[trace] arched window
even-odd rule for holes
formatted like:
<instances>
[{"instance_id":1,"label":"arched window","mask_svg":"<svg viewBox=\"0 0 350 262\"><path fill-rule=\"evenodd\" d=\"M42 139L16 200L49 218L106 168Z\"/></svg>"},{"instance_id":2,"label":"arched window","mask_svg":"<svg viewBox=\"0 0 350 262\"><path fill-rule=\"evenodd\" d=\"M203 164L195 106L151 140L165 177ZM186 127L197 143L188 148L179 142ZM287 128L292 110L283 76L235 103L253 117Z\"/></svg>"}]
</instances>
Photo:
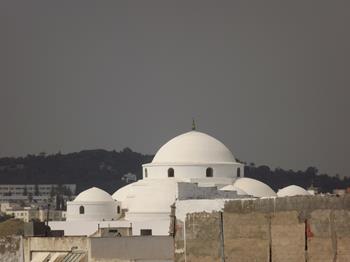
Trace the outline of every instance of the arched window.
<instances>
[{"instance_id":1,"label":"arched window","mask_svg":"<svg viewBox=\"0 0 350 262\"><path fill-rule=\"evenodd\" d=\"M213 177L213 169L210 167L206 169L206 177Z\"/></svg>"},{"instance_id":2,"label":"arched window","mask_svg":"<svg viewBox=\"0 0 350 262\"><path fill-rule=\"evenodd\" d=\"M240 177L241 176L241 172L240 168L237 168L237 177Z\"/></svg>"},{"instance_id":3,"label":"arched window","mask_svg":"<svg viewBox=\"0 0 350 262\"><path fill-rule=\"evenodd\" d=\"M145 173L145 178L149 177L148 176L148 172L146 167L144 171Z\"/></svg>"},{"instance_id":4,"label":"arched window","mask_svg":"<svg viewBox=\"0 0 350 262\"><path fill-rule=\"evenodd\" d=\"M120 214L120 206L117 206L117 213Z\"/></svg>"},{"instance_id":5,"label":"arched window","mask_svg":"<svg viewBox=\"0 0 350 262\"><path fill-rule=\"evenodd\" d=\"M84 214L85 212L84 206L80 206L79 209L79 214Z\"/></svg>"},{"instance_id":6,"label":"arched window","mask_svg":"<svg viewBox=\"0 0 350 262\"><path fill-rule=\"evenodd\" d=\"M174 177L174 169L173 168L169 168L168 171L168 177Z\"/></svg>"}]
</instances>

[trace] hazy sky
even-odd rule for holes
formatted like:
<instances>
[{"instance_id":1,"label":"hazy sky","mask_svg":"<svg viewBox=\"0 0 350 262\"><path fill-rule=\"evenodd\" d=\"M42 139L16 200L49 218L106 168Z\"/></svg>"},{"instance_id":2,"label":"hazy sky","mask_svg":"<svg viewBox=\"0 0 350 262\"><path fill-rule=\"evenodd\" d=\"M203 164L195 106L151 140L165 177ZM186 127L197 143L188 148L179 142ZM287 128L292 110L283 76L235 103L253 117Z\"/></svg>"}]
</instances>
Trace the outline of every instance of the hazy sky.
<instances>
[{"instance_id":1,"label":"hazy sky","mask_svg":"<svg viewBox=\"0 0 350 262\"><path fill-rule=\"evenodd\" d=\"M209 133L226 144L237 158L248 162L298 170L313 165L330 174L350 175L348 159L350 155L350 101L350 1L245 1L142 1L27 1L1 0L0 8L0 156L17 156L44 151L48 153L67 152L99 148L120 150L127 146L136 151L153 154L161 145L174 136L190 130L192 117L196 118L199 130Z\"/></svg>"}]
</instances>

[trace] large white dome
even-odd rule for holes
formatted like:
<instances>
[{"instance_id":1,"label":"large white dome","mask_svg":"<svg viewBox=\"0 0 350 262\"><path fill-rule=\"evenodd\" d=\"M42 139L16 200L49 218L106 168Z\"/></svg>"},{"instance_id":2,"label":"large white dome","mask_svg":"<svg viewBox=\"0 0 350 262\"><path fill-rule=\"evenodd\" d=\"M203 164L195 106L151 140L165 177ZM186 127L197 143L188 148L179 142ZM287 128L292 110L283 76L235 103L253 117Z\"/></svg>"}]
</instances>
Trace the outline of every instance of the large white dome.
<instances>
[{"instance_id":1,"label":"large white dome","mask_svg":"<svg viewBox=\"0 0 350 262\"><path fill-rule=\"evenodd\" d=\"M233 186L239 188L245 192L249 195L256 197L274 197L277 195L276 194L269 186L264 183L254 179L248 178L239 178L241 179L237 179L234 183Z\"/></svg>"},{"instance_id":2,"label":"large white dome","mask_svg":"<svg viewBox=\"0 0 350 262\"><path fill-rule=\"evenodd\" d=\"M178 136L172 139L160 148L156 154L152 162L154 164L167 164L174 163L178 164L201 163L235 163L236 161L233 155L227 147L223 143L209 135L196 131L192 131Z\"/></svg>"},{"instance_id":3,"label":"large white dome","mask_svg":"<svg viewBox=\"0 0 350 262\"><path fill-rule=\"evenodd\" d=\"M113 200L112 196L105 191L96 187L92 187L92 188L86 190L80 193L74 200L74 202L108 202L113 201Z\"/></svg>"},{"instance_id":4,"label":"large white dome","mask_svg":"<svg viewBox=\"0 0 350 262\"><path fill-rule=\"evenodd\" d=\"M303 195L312 195L303 188L299 186L294 185L290 185L290 186L285 187L279 190L278 189L277 196L280 197L292 196Z\"/></svg>"}]
</instances>

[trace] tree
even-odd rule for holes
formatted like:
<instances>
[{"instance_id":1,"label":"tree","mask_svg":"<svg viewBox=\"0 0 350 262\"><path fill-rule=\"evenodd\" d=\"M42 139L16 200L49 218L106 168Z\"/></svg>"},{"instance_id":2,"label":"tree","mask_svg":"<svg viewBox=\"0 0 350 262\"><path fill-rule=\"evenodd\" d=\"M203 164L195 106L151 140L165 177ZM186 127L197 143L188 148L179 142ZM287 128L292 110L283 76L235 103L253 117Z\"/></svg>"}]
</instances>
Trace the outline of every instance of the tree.
<instances>
[{"instance_id":1,"label":"tree","mask_svg":"<svg viewBox=\"0 0 350 262\"><path fill-rule=\"evenodd\" d=\"M29 193L28 197L28 201L31 203L33 201L33 197L32 193Z\"/></svg>"},{"instance_id":2,"label":"tree","mask_svg":"<svg viewBox=\"0 0 350 262\"><path fill-rule=\"evenodd\" d=\"M35 196L38 196L39 194L39 189L38 184L35 184L34 193Z\"/></svg>"}]
</instances>

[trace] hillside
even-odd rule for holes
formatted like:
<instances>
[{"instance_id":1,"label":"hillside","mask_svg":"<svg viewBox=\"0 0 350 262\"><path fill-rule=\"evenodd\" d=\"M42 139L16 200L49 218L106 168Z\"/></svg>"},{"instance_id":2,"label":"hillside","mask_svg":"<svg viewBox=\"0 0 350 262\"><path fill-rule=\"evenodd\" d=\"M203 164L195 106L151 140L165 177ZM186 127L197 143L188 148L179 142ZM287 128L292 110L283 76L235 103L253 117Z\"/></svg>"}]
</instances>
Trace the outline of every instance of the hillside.
<instances>
[{"instance_id":1,"label":"hillside","mask_svg":"<svg viewBox=\"0 0 350 262\"><path fill-rule=\"evenodd\" d=\"M145 155L135 152L128 148L126 148L119 152L115 151L97 150L87 150L75 153L47 155L43 153L36 155L29 155L25 157L11 158L0 158L0 178L1 184L35 184L56 183L58 184L71 183L77 184L77 193L90 187L95 186L99 187L110 193L114 192L119 188L125 185L125 181L121 179L123 175L130 172L137 175L138 180L142 177L142 173L141 164L152 161L153 155ZM307 188L312 184L323 192L332 192L333 189L350 187L350 178L331 177L326 174L318 174L316 167L310 167L303 171L286 170L279 168L273 170L266 166L260 166L256 167L253 163L245 166L245 176L254 178L266 183L276 190L291 184L295 184Z\"/></svg>"},{"instance_id":2,"label":"hillside","mask_svg":"<svg viewBox=\"0 0 350 262\"><path fill-rule=\"evenodd\" d=\"M126 148L119 152L102 150L87 150L76 153L47 155L43 154L37 155L29 155L25 157L13 158L0 158L0 178L1 184L42 184L49 183L66 184L70 183L77 184L77 191L79 192L92 186L97 186L111 193L126 184L121 178L125 174L129 172L137 175L138 179L142 176L141 164L152 161L153 156L145 155L134 152L128 148Z\"/></svg>"}]
</instances>

